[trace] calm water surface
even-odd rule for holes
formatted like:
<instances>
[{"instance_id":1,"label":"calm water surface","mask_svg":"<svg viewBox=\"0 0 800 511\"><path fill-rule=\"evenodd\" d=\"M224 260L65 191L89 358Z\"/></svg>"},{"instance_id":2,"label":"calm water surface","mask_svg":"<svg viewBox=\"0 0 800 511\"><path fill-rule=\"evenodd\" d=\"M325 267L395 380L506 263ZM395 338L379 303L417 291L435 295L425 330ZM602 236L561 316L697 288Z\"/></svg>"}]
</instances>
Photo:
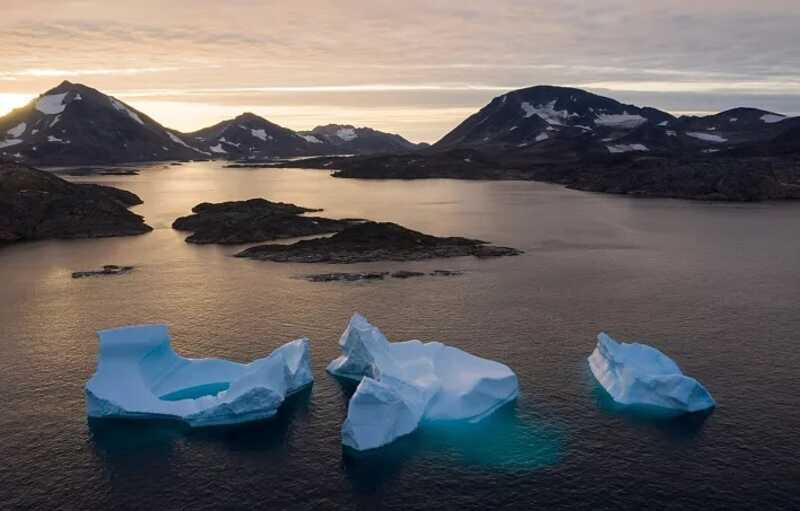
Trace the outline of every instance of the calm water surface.
<instances>
[{"instance_id":1,"label":"calm water surface","mask_svg":"<svg viewBox=\"0 0 800 511\"><path fill-rule=\"evenodd\" d=\"M146 204L135 208L156 231L132 238L28 243L0 250L0 378L4 404L0 419L0 507L12 509L488 509L796 509L800 507L800 412L797 395L800 384L800 204L716 204L662 200L639 200L577 192L536 182L380 181L337 180L320 171L227 169L206 163L145 170L140 176L80 178L124 187L140 195ZM150 321L169 323L177 351L189 356L221 356L245 362L303 334L312 338L314 388L292 399L275 420L243 427L190 431L169 423L87 422L82 387L94 370L97 329ZM439 340L510 365L520 377L521 398L478 425L431 425L379 452L355 459L342 451L339 434L351 389L324 373L325 365L338 354L337 338L356 309L395 339ZM169 225L199 202L247 199L253 196L323 208L329 216L393 221L428 233L475 237L524 249L524 256L484 261L468 258L412 263L376 263L348 266L281 264L231 258L240 247L191 246ZM643 339L663 350L710 389L720 406L709 417L657 422L614 413L591 379L586 360L599 330L623 339ZM302 272L459 269L466 275L366 283L312 283L292 278ZM136 265L137 270L125 276L72 280L69 273L105 264Z\"/></svg>"}]
</instances>

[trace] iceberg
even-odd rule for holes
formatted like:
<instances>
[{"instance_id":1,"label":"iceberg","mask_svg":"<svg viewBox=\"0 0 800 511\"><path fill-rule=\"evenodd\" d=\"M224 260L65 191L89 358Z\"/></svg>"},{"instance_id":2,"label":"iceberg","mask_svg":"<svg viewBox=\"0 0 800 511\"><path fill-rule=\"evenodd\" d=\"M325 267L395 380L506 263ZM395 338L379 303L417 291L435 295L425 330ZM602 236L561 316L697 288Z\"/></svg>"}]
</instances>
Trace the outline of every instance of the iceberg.
<instances>
[{"instance_id":1,"label":"iceberg","mask_svg":"<svg viewBox=\"0 0 800 511\"><path fill-rule=\"evenodd\" d=\"M703 411L715 407L715 402L708 391L700 382L684 374L675 362L655 348L637 343L619 343L604 333L599 333L595 350L588 359L591 370L596 379L616 403L625 406L656 409L677 414Z\"/></svg>"},{"instance_id":2,"label":"iceberg","mask_svg":"<svg viewBox=\"0 0 800 511\"><path fill-rule=\"evenodd\" d=\"M414 431L422 421L480 420L518 396L518 380L513 371L503 364L478 357L438 342L423 343L418 340L391 342L362 316L355 313L339 341L343 354L331 362L327 369L332 375L360 382L348 405L347 417L342 429L342 441L344 445L360 451L380 447Z\"/></svg>"},{"instance_id":3,"label":"iceberg","mask_svg":"<svg viewBox=\"0 0 800 511\"><path fill-rule=\"evenodd\" d=\"M192 427L224 425L260 420L274 416L286 397L311 384L313 379L309 362L310 352L308 339L301 338L283 345L266 357L244 364L221 359L191 359L180 356L172 349L167 325L142 325L98 331L99 347L96 371L85 386L87 416L99 418L164 419L180 420Z\"/></svg>"}]
</instances>

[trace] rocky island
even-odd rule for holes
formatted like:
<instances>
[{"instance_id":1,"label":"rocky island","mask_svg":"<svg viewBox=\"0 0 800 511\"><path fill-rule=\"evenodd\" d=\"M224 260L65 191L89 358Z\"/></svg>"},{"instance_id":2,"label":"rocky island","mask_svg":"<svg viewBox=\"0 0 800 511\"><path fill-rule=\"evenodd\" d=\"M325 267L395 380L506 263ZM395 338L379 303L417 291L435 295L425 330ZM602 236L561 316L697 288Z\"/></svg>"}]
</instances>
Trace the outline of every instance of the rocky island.
<instances>
[{"instance_id":1,"label":"rocky island","mask_svg":"<svg viewBox=\"0 0 800 511\"><path fill-rule=\"evenodd\" d=\"M153 229L144 223L143 218L128 210L130 206L141 204L140 198L131 192L107 186L92 184L78 184L69 182L51 173L14 163L0 161L0 242L13 242L26 240L88 238L135 235L148 232Z\"/></svg>"},{"instance_id":2,"label":"rocky island","mask_svg":"<svg viewBox=\"0 0 800 511\"><path fill-rule=\"evenodd\" d=\"M200 203L192 209L194 214L176 219L172 226L176 230L194 232L185 240L190 243L203 244L236 244L251 243L337 232L353 224L354 220L335 220L321 217L305 216L305 213L318 212L322 210L307 208L287 203L273 202L263 199L249 199L251 200L216 203Z\"/></svg>"},{"instance_id":3,"label":"rocky island","mask_svg":"<svg viewBox=\"0 0 800 511\"><path fill-rule=\"evenodd\" d=\"M490 245L484 241L459 237L436 237L408 229L394 223L364 222L350 226L330 237L299 241L288 245L271 244L251 247L235 255L239 257L280 262L326 263L345 264L378 261L407 261L466 256L473 256L481 258L518 255L523 252L513 248Z\"/></svg>"}]
</instances>

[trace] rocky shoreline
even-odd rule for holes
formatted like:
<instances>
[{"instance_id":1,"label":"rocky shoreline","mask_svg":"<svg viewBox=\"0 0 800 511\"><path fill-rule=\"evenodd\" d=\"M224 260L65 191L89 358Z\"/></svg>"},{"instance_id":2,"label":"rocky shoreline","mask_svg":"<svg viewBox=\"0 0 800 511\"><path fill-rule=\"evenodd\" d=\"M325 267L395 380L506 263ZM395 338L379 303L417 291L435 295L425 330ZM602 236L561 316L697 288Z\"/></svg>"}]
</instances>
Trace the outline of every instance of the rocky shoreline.
<instances>
[{"instance_id":1,"label":"rocky shoreline","mask_svg":"<svg viewBox=\"0 0 800 511\"><path fill-rule=\"evenodd\" d=\"M0 162L0 242L14 242L30 240L92 238L136 235L152 231L151 227L145 224L144 218L128 210L132 206L143 203L134 193L108 186L70 183L51 173L18 164Z\"/></svg>"},{"instance_id":2,"label":"rocky shoreline","mask_svg":"<svg viewBox=\"0 0 800 511\"><path fill-rule=\"evenodd\" d=\"M442 178L473 180L529 180L560 184L575 190L628 195L635 197L670 198L722 201L754 201L800 199L800 155L743 156L707 154L702 156L672 157L621 155L592 158L575 158L565 161L497 151L479 151L471 148L448 151L399 155L366 156L346 158L328 157L285 163L284 166L332 170L333 177L365 179L419 179Z\"/></svg>"}]
</instances>

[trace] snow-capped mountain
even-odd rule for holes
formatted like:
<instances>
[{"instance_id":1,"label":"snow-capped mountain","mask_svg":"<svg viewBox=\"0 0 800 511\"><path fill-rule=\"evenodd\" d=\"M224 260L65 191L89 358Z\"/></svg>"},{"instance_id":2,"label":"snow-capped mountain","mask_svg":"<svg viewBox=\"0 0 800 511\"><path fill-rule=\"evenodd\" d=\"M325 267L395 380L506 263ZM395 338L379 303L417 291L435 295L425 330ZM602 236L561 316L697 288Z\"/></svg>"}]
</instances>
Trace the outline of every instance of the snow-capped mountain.
<instances>
[{"instance_id":1,"label":"snow-capped mountain","mask_svg":"<svg viewBox=\"0 0 800 511\"><path fill-rule=\"evenodd\" d=\"M311 141L290 129L280 126L252 113L244 113L233 119L228 120L186 135L186 137L191 143L218 158L231 159L250 159L257 160L269 158L325 154L329 148Z\"/></svg>"},{"instance_id":2,"label":"snow-capped mountain","mask_svg":"<svg viewBox=\"0 0 800 511\"><path fill-rule=\"evenodd\" d=\"M65 81L24 106L0 118L0 157L44 165L61 165L206 158L206 154L188 144L178 132L165 128L149 117L121 101L84 85Z\"/></svg>"},{"instance_id":3,"label":"snow-capped mountain","mask_svg":"<svg viewBox=\"0 0 800 511\"><path fill-rule=\"evenodd\" d=\"M510 150L519 153L546 155L552 158L564 157L613 155L622 153L645 154L714 153L732 149L740 145L750 145L773 140L789 128L791 119L784 115L752 108L737 108L709 116L683 116L678 118L657 109L626 104L578 89L548 86L537 86L500 95L478 112L467 119L432 147L440 149L462 148L466 147Z\"/></svg>"},{"instance_id":4,"label":"snow-capped mountain","mask_svg":"<svg viewBox=\"0 0 800 511\"><path fill-rule=\"evenodd\" d=\"M311 143L322 145L326 144L333 149L327 153L334 154L367 154L404 152L418 150L420 146L409 141L399 135L379 131L364 127L359 128L349 125L330 124L323 126L317 126L313 130L298 132L301 136Z\"/></svg>"},{"instance_id":5,"label":"snow-capped mountain","mask_svg":"<svg viewBox=\"0 0 800 511\"><path fill-rule=\"evenodd\" d=\"M556 138L571 138L595 135L612 140L644 125L657 125L670 122L675 119L672 115L653 108L644 108L623 104L613 99L593 94L580 89L550 86L536 86L510 92L494 99L478 112L468 118L432 147L443 149L482 145L510 145L520 147L541 143Z\"/></svg>"}]
</instances>

